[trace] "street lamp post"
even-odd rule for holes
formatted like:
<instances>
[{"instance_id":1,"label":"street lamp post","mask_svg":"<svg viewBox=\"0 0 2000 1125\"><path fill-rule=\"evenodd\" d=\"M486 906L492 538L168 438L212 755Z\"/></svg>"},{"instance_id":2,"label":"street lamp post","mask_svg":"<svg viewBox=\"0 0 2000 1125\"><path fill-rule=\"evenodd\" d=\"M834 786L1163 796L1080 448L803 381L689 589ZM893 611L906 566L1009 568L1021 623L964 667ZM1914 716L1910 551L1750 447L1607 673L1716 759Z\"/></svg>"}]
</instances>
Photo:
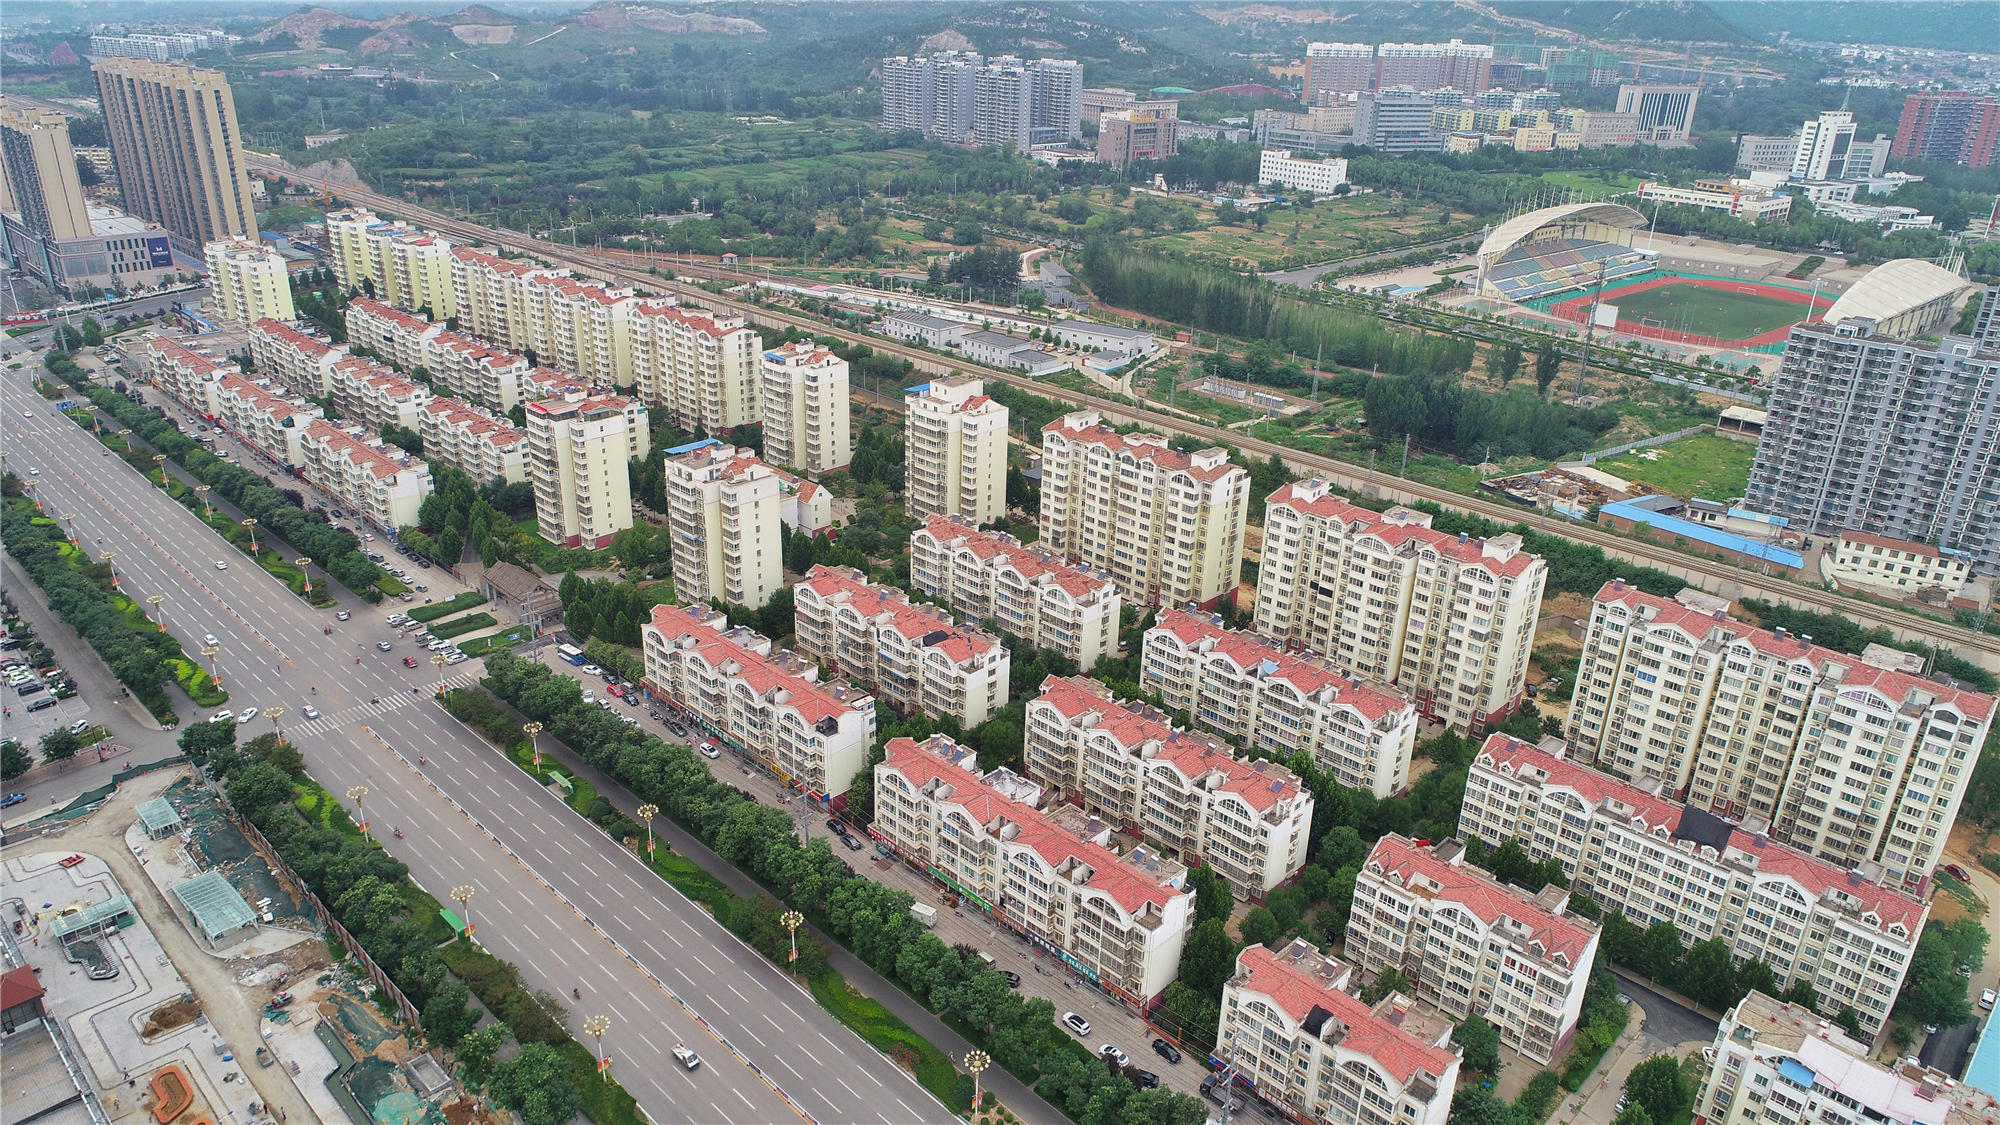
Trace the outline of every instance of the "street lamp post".
<instances>
[{"instance_id":1,"label":"street lamp post","mask_svg":"<svg viewBox=\"0 0 2000 1125\"><path fill-rule=\"evenodd\" d=\"M202 500L205 520L212 516L212 507L207 498L207 493L211 490L211 486L204 484L199 484L193 487L197 495Z\"/></svg>"},{"instance_id":2,"label":"street lamp post","mask_svg":"<svg viewBox=\"0 0 2000 1125\"><path fill-rule=\"evenodd\" d=\"M110 583L114 591L118 590L119 582L115 568L116 552L105 552L100 557L100 561L106 564L110 569Z\"/></svg>"},{"instance_id":3,"label":"street lamp post","mask_svg":"<svg viewBox=\"0 0 2000 1125\"><path fill-rule=\"evenodd\" d=\"M442 695L445 689L444 682L444 670L447 658L441 654L434 654L430 659L430 663L438 669L438 680L436 691L437 695Z\"/></svg>"},{"instance_id":4,"label":"street lamp post","mask_svg":"<svg viewBox=\"0 0 2000 1125\"><path fill-rule=\"evenodd\" d=\"M537 737L543 728L543 723L531 721L523 725L522 730L527 734L531 741L532 761L539 781L542 760Z\"/></svg>"},{"instance_id":5,"label":"street lamp post","mask_svg":"<svg viewBox=\"0 0 2000 1125\"><path fill-rule=\"evenodd\" d=\"M248 530L251 538L252 556L253 560L261 553L256 536L255 528L258 522L255 517L242 519L241 524Z\"/></svg>"},{"instance_id":6,"label":"street lamp post","mask_svg":"<svg viewBox=\"0 0 2000 1125\"><path fill-rule=\"evenodd\" d=\"M468 884L455 887L450 891L450 897L458 904L463 915L464 929L465 935L468 941L472 941L475 928L469 910L469 904L475 894L475 888Z\"/></svg>"},{"instance_id":7,"label":"street lamp post","mask_svg":"<svg viewBox=\"0 0 2000 1125\"><path fill-rule=\"evenodd\" d=\"M656 805L648 803L638 806L636 812L646 826L647 836L646 847L649 860L654 852L654 839L650 821L661 811Z\"/></svg>"},{"instance_id":8,"label":"street lamp post","mask_svg":"<svg viewBox=\"0 0 2000 1125\"><path fill-rule=\"evenodd\" d=\"M604 1055L602 1046L603 1038L610 1028L610 1019L606 1016L599 1014L588 1018L582 1028L585 1033L590 1035L597 1041L598 1069L604 1081L608 1082L609 1078L608 1072L611 1059Z\"/></svg>"},{"instance_id":9,"label":"street lamp post","mask_svg":"<svg viewBox=\"0 0 2000 1125\"><path fill-rule=\"evenodd\" d=\"M301 557L293 561L301 569L303 581L303 594L309 601L312 588L308 569L313 561L310 557Z\"/></svg>"},{"instance_id":10,"label":"street lamp post","mask_svg":"<svg viewBox=\"0 0 2000 1125\"><path fill-rule=\"evenodd\" d=\"M796 963L797 957L796 934L797 930L804 922L802 914L795 910L788 910L781 915L780 922L787 930L790 941L790 948L788 966L796 981Z\"/></svg>"},{"instance_id":11,"label":"street lamp post","mask_svg":"<svg viewBox=\"0 0 2000 1125\"><path fill-rule=\"evenodd\" d=\"M199 650L202 656L208 659L210 663L211 680L218 689L222 683L219 673L219 666L216 662L215 657L220 651L218 646L204 646Z\"/></svg>"},{"instance_id":12,"label":"street lamp post","mask_svg":"<svg viewBox=\"0 0 2000 1125\"><path fill-rule=\"evenodd\" d=\"M77 515L73 513L64 513L59 517L65 524L67 528L67 537L70 543L74 546L77 542L74 526Z\"/></svg>"},{"instance_id":13,"label":"street lamp post","mask_svg":"<svg viewBox=\"0 0 2000 1125\"><path fill-rule=\"evenodd\" d=\"M166 599L164 595L156 594L148 597L146 601L152 608L152 616L156 623L157 631L166 632L162 607Z\"/></svg>"},{"instance_id":14,"label":"street lamp post","mask_svg":"<svg viewBox=\"0 0 2000 1125\"><path fill-rule=\"evenodd\" d=\"M364 785L357 785L346 789L346 796L356 804L357 811L361 816L359 826L365 838L373 840L369 832L369 826L363 805L365 798L369 793L368 787Z\"/></svg>"},{"instance_id":15,"label":"street lamp post","mask_svg":"<svg viewBox=\"0 0 2000 1125\"><path fill-rule=\"evenodd\" d=\"M161 454L155 454L151 459L159 469L161 476L161 486L163 490L167 490L167 483L168 475L164 467L165 455Z\"/></svg>"},{"instance_id":16,"label":"street lamp post","mask_svg":"<svg viewBox=\"0 0 2000 1125\"><path fill-rule=\"evenodd\" d=\"M977 1110L981 1103L979 1088L979 1075L991 1065L991 1056L982 1050L975 1049L968 1052L964 1060L965 1067L975 1080L975 1095L972 1101L973 1109Z\"/></svg>"},{"instance_id":17,"label":"street lamp post","mask_svg":"<svg viewBox=\"0 0 2000 1125\"><path fill-rule=\"evenodd\" d=\"M283 715L287 713L288 708L282 705L266 708L265 713L272 721L279 745L284 745L284 740L282 728L280 721Z\"/></svg>"}]
</instances>

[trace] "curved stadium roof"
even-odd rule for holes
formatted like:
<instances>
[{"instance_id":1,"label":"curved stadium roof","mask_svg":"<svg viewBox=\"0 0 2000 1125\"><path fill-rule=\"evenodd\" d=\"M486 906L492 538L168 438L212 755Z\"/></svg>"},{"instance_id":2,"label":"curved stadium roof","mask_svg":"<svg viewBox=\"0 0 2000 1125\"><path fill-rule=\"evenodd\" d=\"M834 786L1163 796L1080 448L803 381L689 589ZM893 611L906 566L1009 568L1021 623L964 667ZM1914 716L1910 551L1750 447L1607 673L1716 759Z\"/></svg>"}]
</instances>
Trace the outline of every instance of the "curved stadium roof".
<instances>
[{"instance_id":1,"label":"curved stadium roof","mask_svg":"<svg viewBox=\"0 0 2000 1125\"><path fill-rule=\"evenodd\" d=\"M1491 260L1511 250L1523 239L1538 229L1555 223L1595 221L1634 229L1645 224L1644 216L1632 208L1621 204L1607 203L1576 203L1541 209L1517 216L1496 227L1482 243L1477 253L1479 260Z\"/></svg>"},{"instance_id":2,"label":"curved stadium roof","mask_svg":"<svg viewBox=\"0 0 2000 1125\"><path fill-rule=\"evenodd\" d=\"M1929 303L1949 298L1970 285L1966 280L1954 272L1921 259L1896 259L1885 263L1870 272L1838 298L1821 319L1830 325L1848 317L1864 317L1884 322Z\"/></svg>"}]
</instances>

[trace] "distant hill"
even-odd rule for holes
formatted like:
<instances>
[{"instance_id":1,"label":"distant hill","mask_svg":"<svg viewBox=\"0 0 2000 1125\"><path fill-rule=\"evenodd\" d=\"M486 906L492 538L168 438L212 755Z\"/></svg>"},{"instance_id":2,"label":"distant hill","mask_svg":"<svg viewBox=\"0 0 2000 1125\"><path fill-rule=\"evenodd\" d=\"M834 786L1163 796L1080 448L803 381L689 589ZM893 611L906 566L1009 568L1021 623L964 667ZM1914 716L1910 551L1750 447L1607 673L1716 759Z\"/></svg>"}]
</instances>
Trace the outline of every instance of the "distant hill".
<instances>
[{"instance_id":1,"label":"distant hill","mask_svg":"<svg viewBox=\"0 0 2000 1125\"><path fill-rule=\"evenodd\" d=\"M619 0L606 0L572 16L578 25L602 31L620 31L639 30L678 35L711 34L739 36L768 34L766 29L753 19Z\"/></svg>"},{"instance_id":2,"label":"distant hill","mask_svg":"<svg viewBox=\"0 0 2000 1125\"><path fill-rule=\"evenodd\" d=\"M1808 41L1865 43L1923 48L1991 51L2000 40L2000 7L1987 0L1918 0L1914 2L1884 3L1873 0L1836 0L1805 5L1784 0L1712 0L1707 6L1722 20L1760 38L1776 41L1787 35Z\"/></svg>"},{"instance_id":3,"label":"distant hill","mask_svg":"<svg viewBox=\"0 0 2000 1125\"><path fill-rule=\"evenodd\" d=\"M431 15L406 12L372 20L354 18L323 7L311 7L295 11L246 37L252 42L277 46L295 45L301 49L337 49L363 55L399 50L465 43L508 42L520 21L491 7L474 4L454 12Z\"/></svg>"},{"instance_id":4,"label":"distant hill","mask_svg":"<svg viewBox=\"0 0 2000 1125\"><path fill-rule=\"evenodd\" d=\"M1737 44L1754 42L1754 38L1717 15L1710 5L1687 0L1642 0L1638 2L1552 2L1548 0L1528 0L1490 5L1489 9L1502 17L1526 20L1572 31L1596 41L1661 44L1710 43ZM1820 5L1784 4L1791 9L1794 20L1816 19Z\"/></svg>"}]
</instances>

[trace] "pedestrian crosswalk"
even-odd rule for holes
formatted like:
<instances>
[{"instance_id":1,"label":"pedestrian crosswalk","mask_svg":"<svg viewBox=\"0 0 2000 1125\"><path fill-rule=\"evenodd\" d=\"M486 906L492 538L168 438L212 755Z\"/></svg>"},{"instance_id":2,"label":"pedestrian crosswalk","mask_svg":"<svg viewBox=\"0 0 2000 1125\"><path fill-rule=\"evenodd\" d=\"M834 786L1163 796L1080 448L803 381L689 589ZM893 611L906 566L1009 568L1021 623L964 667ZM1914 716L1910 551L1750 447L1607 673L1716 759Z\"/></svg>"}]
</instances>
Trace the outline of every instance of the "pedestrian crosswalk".
<instances>
[{"instance_id":1,"label":"pedestrian crosswalk","mask_svg":"<svg viewBox=\"0 0 2000 1125\"><path fill-rule=\"evenodd\" d=\"M337 712L323 713L319 718L305 721L286 728L288 734L295 736L311 736L325 734L346 726L385 714L396 709L430 702L434 688L428 684L416 691L378 697L373 701L346 708ZM444 688L450 690L472 686L478 679L473 674L461 672L444 679Z\"/></svg>"}]
</instances>

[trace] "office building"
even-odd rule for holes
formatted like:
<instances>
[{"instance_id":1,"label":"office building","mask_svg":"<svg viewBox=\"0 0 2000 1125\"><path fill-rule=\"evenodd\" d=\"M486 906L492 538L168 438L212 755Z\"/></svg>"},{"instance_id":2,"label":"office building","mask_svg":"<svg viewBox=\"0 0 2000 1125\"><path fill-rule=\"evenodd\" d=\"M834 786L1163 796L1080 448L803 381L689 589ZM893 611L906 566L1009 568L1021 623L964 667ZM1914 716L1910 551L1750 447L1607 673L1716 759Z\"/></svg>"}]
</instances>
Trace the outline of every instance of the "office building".
<instances>
[{"instance_id":1,"label":"office building","mask_svg":"<svg viewBox=\"0 0 2000 1125\"><path fill-rule=\"evenodd\" d=\"M1098 119L1097 153L1099 162L1114 167L1122 167L1135 159L1164 159L1178 153L1178 103L1166 102L1106 111Z\"/></svg>"},{"instance_id":2,"label":"office building","mask_svg":"<svg viewBox=\"0 0 2000 1125\"><path fill-rule=\"evenodd\" d=\"M1400 507L1381 514L1348 504L1317 479L1291 484L1273 494L1267 504L1255 619L1258 633L1284 643L1320 652L1358 676L1390 682L1410 693L1419 711L1466 731L1501 720L1518 708L1524 694L1527 665L1547 574L1545 560L1524 551L1520 537L1511 533L1479 541L1432 530L1429 516Z\"/></svg>"},{"instance_id":3,"label":"office building","mask_svg":"<svg viewBox=\"0 0 2000 1125\"><path fill-rule=\"evenodd\" d=\"M1735 170L1740 173L1765 172L1788 174L1798 152L1800 134L1780 135L1739 134Z\"/></svg>"},{"instance_id":4,"label":"office building","mask_svg":"<svg viewBox=\"0 0 2000 1125\"><path fill-rule=\"evenodd\" d=\"M1219 1039L1241 1076L1274 1102L1324 1125L1447 1125L1463 1052L1451 1040L1452 1025L1440 1019L1426 1019L1405 997L1392 992L1370 1007L1349 992L1352 972L1301 938L1280 952L1255 944L1239 952L1236 971L1224 987Z\"/></svg>"},{"instance_id":5,"label":"office building","mask_svg":"<svg viewBox=\"0 0 2000 1125\"><path fill-rule=\"evenodd\" d=\"M1441 151L1442 139L1431 127L1433 104L1427 96L1408 86L1396 86L1358 94L1353 137L1354 144L1372 148L1385 155Z\"/></svg>"},{"instance_id":6,"label":"office building","mask_svg":"<svg viewBox=\"0 0 2000 1125\"><path fill-rule=\"evenodd\" d=\"M697 603L716 599L753 609L762 608L783 586L781 486L773 470L761 462L753 450L732 448L713 438L667 451L664 468L675 592L682 600Z\"/></svg>"},{"instance_id":7,"label":"office building","mask_svg":"<svg viewBox=\"0 0 2000 1125\"><path fill-rule=\"evenodd\" d=\"M1838 180L1845 178L1847 154L1854 140L1855 130L1852 113L1843 110L1823 112L1803 124L1788 173L1791 179L1810 181Z\"/></svg>"},{"instance_id":8,"label":"office building","mask_svg":"<svg viewBox=\"0 0 2000 1125\"><path fill-rule=\"evenodd\" d=\"M60 112L36 107L22 108L0 105L0 165L11 198L4 209L18 212L29 230L46 240L64 240L88 237L91 232L90 218L70 140L66 116Z\"/></svg>"},{"instance_id":9,"label":"office building","mask_svg":"<svg viewBox=\"0 0 2000 1125\"><path fill-rule=\"evenodd\" d=\"M1496 733L1482 747L1469 774L1458 830L1492 845L1515 840L1533 861L1558 863L1572 890L1641 928L1671 922L1687 944L1719 938L1738 964L1754 958L1769 964L1782 990L1809 982L1828 1016L1852 1006L1871 1034L1883 1024L1896 998L1929 909L1921 899L1879 885L1884 870L1872 863L1849 868L1814 858L1770 838L1767 823L1755 817L1733 823L1668 799L1658 778L1628 784L1576 761L1558 740L1535 746Z\"/></svg>"},{"instance_id":10,"label":"office building","mask_svg":"<svg viewBox=\"0 0 2000 1125\"><path fill-rule=\"evenodd\" d=\"M1023 546L1007 534L981 531L963 517L932 516L911 535L910 584L915 591L938 600L968 619L985 621L1039 649L1060 653L1085 672L1105 657L1116 657L1122 600L1116 586L1104 572L1072 565L1038 546Z\"/></svg>"},{"instance_id":11,"label":"office building","mask_svg":"<svg viewBox=\"0 0 2000 1125\"><path fill-rule=\"evenodd\" d=\"M349 356L344 348L333 344L322 334L296 325L265 317L252 324L248 335L251 356L257 371L302 394L315 398L324 398L332 392L335 366Z\"/></svg>"},{"instance_id":12,"label":"office building","mask_svg":"<svg viewBox=\"0 0 2000 1125\"><path fill-rule=\"evenodd\" d=\"M265 318L289 322L296 316L285 259L271 246L239 240L210 242L204 249L214 303L221 316L247 326Z\"/></svg>"},{"instance_id":13,"label":"office building","mask_svg":"<svg viewBox=\"0 0 2000 1125\"><path fill-rule=\"evenodd\" d=\"M1259 185L1273 185L1316 195L1329 196L1336 194L1336 189L1347 184L1347 160L1343 158L1320 160L1296 158L1291 151L1266 149L1261 153L1258 177Z\"/></svg>"},{"instance_id":14,"label":"office building","mask_svg":"<svg viewBox=\"0 0 2000 1125\"><path fill-rule=\"evenodd\" d=\"M2000 136L2000 98L1963 91L1919 91L1907 95L1889 155L1899 159L1915 159L1987 167L1993 163Z\"/></svg>"},{"instance_id":15,"label":"office building","mask_svg":"<svg viewBox=\"0 0 2000 1125\"><path fill-rule=\"evenodd\" d=\"M851 460L849 363L808 339L762 351L762 416L765 460L809 474L822 474L846 468Z\"/></svg>"},{"instance_id":16,"label":"office building","mask_svg":"<svg viewBox=\"0 0 2000 1125\"><path fill-rule=\"evenodd\" d=\"M1048 789L1052 800L1067 801L1189 862L1205 864L1243 895L1257 900L1294 878L1305 863L1314 801L1292 772L1273 760L1241 761L1225 743L1174 728L1161 711L1140 702L1117 700L1106 686L1087 677L1049 677L1027 707L1024 758L1029 776Z\"/></svg>"},{"instance_id":17,"label":"office building","mask_svg":"<svg viewBox=\"0 0 2000 1125\"><path fill-rule=\"evenodd\" d=\"M1971 576L1965 559L1954 552L1945 552L1932 545L1861 532L1845 531L1838 534L1826 560L1826 577L1838 586L1863 586L1907 596L1931 589L1945 595L1935 600L1942 601L1958 592Z\"/></svg>"},{"instance_id":18,"label":"office building","mask_svg":"<svg viewBox=\"0 0 2000 1125\"><path fill-rule=\"evenodd\" d=\"M1986 1125L1993 1120L1994 1098L1976 1086L1955 1081L1949 1073L1906 1057L1886 1067L1876 1061L1872 1043L1854 1040L1840 1026L1815 1016L1812 1011L1752 990L1719 1023L1713 1045L1701 1051L1707 1071L1695 1095L1694 1117L1711 1125L1876 1125L1887 1122L1933 1125ZM1967 1078L1991 1086L1989 1079L1967 1074Z\"/></svg>"},{"instance_id":19,"label":"office building","mask_svg":"<svg viewBox=\"0 0 2000 1125\"><path fill-rule=\"evenodd\" d=\"M1775 193L1750 181L1731 179L1697 179L1692 187L1681 187L1650 181L1643 183L1637 193L1641 199L1720 212L1755 222L1782 221L1788 217L1792 202L1792 195Z\"/></svg>"},{"instance_id":20,"label":"office building","mask_svg":"<svg viewBox=\"0 0 2000 1125\"><path fill-rule=\"evenodd\" d=\"M650 621L641 628L646 690L667 697L695 716L701 727L774 772L783 783L801 788L809 796L843 808L855 778L865 769L875 736L875 700L846 681L821 682L815 665L788 651L773 651L772 641L744 627L731 627L723 613L706 605L653 607Z\"/></svg>"},{"instance_id":21,"label":"office building","mask_svg":"<svg viewBox=\"0 0 2000 1125\"><path fill-rule=\"evenodd\" d=\"M1626 84L1620 86L1616 112L1637 114L1636 134L1641 143L1674 144L1687 142L1691 133L1700 89L1699 85L1650 85Z\"/></svg>"},{"instance_id":22,"label":"office building","mask_svg":"<svg viewBox=\"0 0 2000 1125\"><path fill-rule=\"evenodd\" d=\"M1170 448L1164 435L1144 433L1120 434L1106 426L1096 411L1080 411L1061 418L1043 432L1043 488L1039 517L1040 541L1050 551L1108 572L1125 598L1138 603L1177 606L1195 603L1207 606L1234 595L1239 579L1248 508L1249 474L1218 447L1185 454Z\"/></svg>"},{"instance_id":23,"label":"office building","mask_svg":"<svg viewBox=\"0 0 2000 1125\"><path fill-rule=\"evenodd\" d=\"M94 67L109 143L126 212L161 224L190 251L214 241L236 238L254 242L259 238L230 85L221 72L136 59L112 58L100 61Z\"/></svg>"},{"instance_id":24,"label":"office building","mask_svg":"<svg viewBox=\"0 0 2000 1125\"><path fill-rule=\"evenodd\" d=\"M369 441L359 427L344 429L319 417L307 423L301 446L303 476L310 484L335 496L379 531L388 532L419 524L418 509L433 489L428 464L396 448Z\"/></svg>"},{"instance_id":25,"label":"office building","mask_svg":"<svg viewBox=\"0 0 2000 1125\"><path fill-rule=\"evenodd\" d=\"M905 504L910 513L921 517L959 515L982 527L1005 515L1008 409L984 394L983 380L955 374L906 390Z\"/></svg>"},{"instance_id":26,"label":"office building","mask_svg":"<svg viewBox=\"0 0 2000 1125\"><path fill-rule=\"evenodd\" d=\"M425 457L455 465L481 485L497 481L515 483L527 480L526 462L527 434L504 420L451 398L436 398L425 404L418 413Z\"/></svg>"},{"instance_id":27,"label":"office building","mask_svg":"<svg viewBox=\"0 0 2000 1125\"><path fill-rule=\"evenodd\" d=\"M1186 868L1142 844L1121 855L1110 848L1111 828L1068 806L1044 812L1040 788L1004 768L978 774L977 754L940 734L921 742L902 736L887 743L885 760L875 767L875 832L911 862L930 870L1034 947L1055 952L1063 964L1133 1006L1149 1008L1175 978L1182 947L1193 922L1193 892L1186 887Z\"/></svg>"},{"instance_id":28,"label":"office building","mask_svg":"<svg viewBox=\"0 0 2000 1125\"><path fill-rule=\"evenodd\" d=\"M527 472L535 492L538 528L544 539L562 546L583 546L594 549L608 546L617 533L634 525L627 462L645 456L651 444L646 407L629 399L609 395L529 402L525 407L528 437Z\"/></svg>"},{"instance_id":29,"label":"office building","mask_svg":"<svg viewBox=\"0 0 2000 1125\"><path fill-rule=\"evenodd\" d=\"M1745 505L1813 535L1850 530L1934 544L1962 553L1976 574L2000 575L2000 444L1989 437L2000 427L2000 295L1988 290L1974 336L1960 336L1949 331L1970 286L1957 274L1926 262L1903 258L1878 266L1838 299L1821 319L1793 326L1771 388L1768 419L1751 472Z\"/></svg>"},{"instance_id":30,"label":"office building","mask_svg":"<svg viewBox=\"0 0 2000 1125\"><path fill-rule=\"evenodd\" d=\"M1345 95L1373 89L1375 85L1375 47L1371 44L1358 44L1310 42L1306 54L1306 78L1303 93L1307 106L1320 106L1344 100Z\"/></svg>"},{"instance_id":31,"label":"office building","mask_svg":"<svg viewBox=\"0 0 2000 1125\"><path fill-rule=\"evenodd\" d=\"M1024 154L1036 143L1063 142L1080 137L1084 102L1081 65L1073 60L1025 60L1012 56L983 57L970 52L943 52L931 56L883 58L881 67L884 128L918 130L948 142L995 146L1010 144Z\"/></svg>"},{"instance_id":32,"label":"office building","mask_svg":"<svg viewBox=\"0 0 2000 1125\"><path fill-rule=\"evenodd\" d=\"M1223 628L1215 617L1166 608L1144 636L1139 679L1144 691L1158 694L1169 708L1184 712L1200 727L1283 759L1300 752L1309 753L1319 768L1347 787L1367 789L1379 797L1389 796L1406 786L1418 727L1418 712L1405 695L1384 684L1367 682L1316 656L1286 649L1269 639Z\"/></svg>"},{"instance_id":33,"label":"office building","mask_svg":"<svg viewBox=\"0 0 2000 1125\"><path fill-rule=\"evenodd\" d=\"M1392 968L1414 984L1416 995L1458 1021L1477 1014L1495 1026L1504 1045L1545 1066L1561 1053L1575 1030L1599 944L1596 924L1565 914L1569 893L1552 884L1534 897L1464 864L1464 843L1456 838L1431 847L1392 833L1375 842L1356 883L1344 949L1360 970L1376 975Z\"/></svg>"},{"instance_id":34,"label":"office building","mask_svg":"<svg viewBox=\"0 0 2000 1125\"><path fill-rule=\"evenodd\" d=\"M869 582L863 572L816 565L794 589L797 644L800 652L832 670L874 685L878 696L902 712L954 717L966 730L978 726L1004 705L1009 697L1010 653L998 638L974 626L957 624L939 607L912 602L899 590Z\"/></svg>"},{"instance_id":35,"label":"office building","mask_svg":"<svg viewBox=\"0 0 2000 1125\"><path fill-rule=\"evenodd\" d=\"M1617 113L1609 111L1589 111L1577 109L1564 109L1550 112L1550 121L1558 130L1558 136L1573 134L1577 148L1622 147L1637 143L1638 116L1634 113ZM1557 147L1565 147L1559 142Z\"/></svg>"},{"instance_id":36,"label":"office building","mask_svg":"<svg viewBox=\"0 0 2000 1125\"><path fill-rule=\"evenodd\" d=\"M1677 601L1644 594L1616 579L1598 591L1586 634L1566 731L1576 755L1624 781L1658 778L1667 791L1725 817L1764 819L1776 837L1821 858L1843 865L1880 864L1897 886L1919 887L1936 866L1993 716L1993 698L1922 678L1901 668L1901 652L1872 652L1860 659L1813 645L1809 637L1754 628L1727 615L1724 602L1689 589Z\"/></svg>"},{"instance_id":37,"label":"office building","mask_svg":"<svg viewBox=\"0 0 2000 1125\"><path fill-rule=\"evenodd\" d=\"M665 301L646 301L637 308L633 336L633 380L639 398L665 413L667 420L679 429L719 433L762 420L762 339L741 316L675 306Z\"/></svg>"}]
</instances>

